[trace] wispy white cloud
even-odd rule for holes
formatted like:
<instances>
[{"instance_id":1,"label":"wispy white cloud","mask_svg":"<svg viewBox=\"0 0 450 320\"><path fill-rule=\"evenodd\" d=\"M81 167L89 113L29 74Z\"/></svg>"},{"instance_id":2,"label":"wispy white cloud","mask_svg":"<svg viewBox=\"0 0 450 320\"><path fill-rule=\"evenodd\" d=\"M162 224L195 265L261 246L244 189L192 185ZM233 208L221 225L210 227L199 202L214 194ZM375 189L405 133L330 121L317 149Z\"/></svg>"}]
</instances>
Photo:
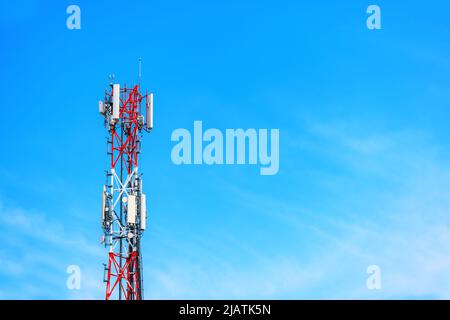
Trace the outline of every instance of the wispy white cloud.
<instances>
[{"instance_id":1,"label":"wispy white cloud","mask_svg":"<svg viewBox=\"0 0 450 320\"><path fill-rule=\"evenodd\" d=\"M99 262L99 258L102 251L100 245L88 242L82 230L73 230L56 219L52 219L42 213L27 209L7 206L2 202L0 206L0 239L4 245L0 251L0 260L2 267L0 273L0 296L4 299L31 299L35 298L48 299L83 298L89 299L102 297L100 289L101 285L101 264L98 262L98 270L91 264L95 261ZM66 286L67 276L66 269L69 264L76 264L81 267L82 277L82 285L81 290L69 290Z\"/></svg>"},{"instance_id":2,"label":"wispy white cloud","mask_svg":"<svg viewBox=\"0 0 450 320\"><path fill-rule=\"evenodd\" d=\"M361 171L375 173L375 177L382 179L377 188L370 187L370 197L360 190L355 190L346 197L339 196L339 207L348 207L349 215L331 214L331 219L342 232L329 243L329 250L335 258L331 266L344 266L341 273L345 275L348 268L347 281L342 282L339 286L330 285L329 297L350 298L382 298L421 297L448 298L450 294L450 283L445 279L450 270L450 248L449 244L450 226L450 198L447 193L450 188L450 171L447 163L439 159L439 144L426 134L406 132L380 133L368 133L362 126L354 128L342 123L337 125L317 124L311 126L310 131L314 138L324 139L328 141L315 149L328 155L327 160L340 162L358 170L349 177L357 180ZM377 264L382 267L384 288L379 292L370 292L362 285L364 278L361 273L353 273L354 268L348 264L359 265L362 273L364 265ZM366 211L352 212L352 204L356 199L365 201ZM330 277L323 279L332 283L336 280L330 270ZM378 199L379 203L374 203L372 199ZM323 269L331 268L324 264ZM396 187L391 187L394 180ZM334 205L330 205L331 212Z\"/></svg>"}]
</instances>

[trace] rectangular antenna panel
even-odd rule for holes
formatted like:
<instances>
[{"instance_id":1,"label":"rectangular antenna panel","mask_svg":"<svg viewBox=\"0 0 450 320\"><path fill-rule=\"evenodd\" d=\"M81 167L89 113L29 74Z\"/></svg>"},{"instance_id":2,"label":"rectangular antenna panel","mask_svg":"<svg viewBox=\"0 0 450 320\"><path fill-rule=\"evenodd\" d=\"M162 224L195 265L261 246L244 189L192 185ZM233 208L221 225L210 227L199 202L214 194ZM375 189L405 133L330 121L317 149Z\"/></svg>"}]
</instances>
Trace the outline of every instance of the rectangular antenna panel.
<instances>
[{"instance_id":1,"label":"rectangular antenna panel","mask_svg":"<svg viewBox=\"0 0 450 320\"><path fill-rule=\"evenodd\" d=\"M150 93L147 98L146 111L146 125L147 129L153 129L153 93Z\"/></svg>"},{"instance_id":2,"label":"rectangular antenna panel","mask_svg":"<svg viewBox=\"0 0 450 320\"><path fill-rule=\"evenodd\" d=\"M127 204L128 202L127 219L127 223L130 224L135 224L136 220L136 196L134 195L130 195L129 194Z\"/></svg>"},{"instance_id":3,"label":"rectangular antenna panel","mask_svg":"<svg viewBox=\"0 0 450 320\"><path fill-rule=\"evenodd\" d=\"M120 84L114 84L113 87L113 106L112 118L115 119L119 119L120 113Z\"/></svg>"},{"instance_id":4,"label":"rectangular antenna panel","mask_svg":"<svg viewBox=\"0 0 450 320\"><path fill-rule=\"evenodd\" d=\"M103 186L102 197L102 223L106 222L105 221L105 217L106 201L106 188L107 187Z\"/></svg>"},{"instance_id":5,"label":"rectangular antenna panel","mask_svg":"<svg viewBox=\"0 0 450 320\"><path fill-rule=\"evenodd\" d=\"M105 114L105 109L104 105L102 101L99 101L98 103L99 113L104 114Z\"/></svg>"},{"instance_id":6,"label":"rectangular antenna panel","mask_svg":"<svg viewBox=\"0 0 450 320\"><path fill-rule=\"evenodd\" d=\"M141 205L140 212L141 216L140 223L140 228L141 230L145 230L146 228L146 196L145 194L141 194Z\"/></svg>"}]
</instances>

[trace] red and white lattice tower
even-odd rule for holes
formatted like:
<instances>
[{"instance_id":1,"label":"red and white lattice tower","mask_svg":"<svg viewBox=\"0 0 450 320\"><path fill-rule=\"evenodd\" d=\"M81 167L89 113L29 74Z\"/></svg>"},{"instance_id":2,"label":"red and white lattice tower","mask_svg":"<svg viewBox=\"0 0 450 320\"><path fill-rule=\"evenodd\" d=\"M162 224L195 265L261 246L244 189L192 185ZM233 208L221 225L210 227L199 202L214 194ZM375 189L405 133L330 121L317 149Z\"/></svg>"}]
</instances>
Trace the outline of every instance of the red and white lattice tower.
<instances>
[{"instance_id":1,"label":"red and white lattice tower","mask_svg":"<svg viewBox=\"0 0 450 320\"><path fill-rule=\"evenodd\" d=\"M112 299L143 300L143 288L142 267L140 245L141 236L146 228L146 197L142 190L142 175L138 170L141 141L143 131L150 131L153 126L153 94L140 94L138 84L130 88L116 84L111 84L109 89L105 91L104 101L99 101L99 111L104 117L105 125L108 129L107 148L110 159L110 166L107 175L106 183L103 187L102 200L102 226L105 235L104 240L105 246L109 248L108 262L105 266L106 300ZM144 103L146 113L145 119L141 112Z\"/></svg>"}]
</instances>

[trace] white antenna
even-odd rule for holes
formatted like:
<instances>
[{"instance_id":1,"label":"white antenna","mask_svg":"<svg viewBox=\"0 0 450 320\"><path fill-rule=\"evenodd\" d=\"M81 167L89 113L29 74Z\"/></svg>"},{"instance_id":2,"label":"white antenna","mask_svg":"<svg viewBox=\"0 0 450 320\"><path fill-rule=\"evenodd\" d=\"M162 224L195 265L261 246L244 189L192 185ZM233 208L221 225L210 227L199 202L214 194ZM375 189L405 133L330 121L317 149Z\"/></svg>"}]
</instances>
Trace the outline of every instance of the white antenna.
<instances>
[{"instance_id":1,"label":"white antenna","mask_svg":"<svg viewBox=\"0 0 450 320\"><path fill-rule=\"evenodd\" d=\"M139 57L138 70L138 83L140 87L141 79L142 63L142 59L140 58Z\"/></svg>"},{"instance_id":2,"label":"white antenna","mask_svg":"<svg viewBox=\"0 0 450 320\"><path fill-rule=\"evenodd\" d=\"M109 74L108 77L111 83L112 84L115 78L115 74Z\"/></svg>"}]
</instances>

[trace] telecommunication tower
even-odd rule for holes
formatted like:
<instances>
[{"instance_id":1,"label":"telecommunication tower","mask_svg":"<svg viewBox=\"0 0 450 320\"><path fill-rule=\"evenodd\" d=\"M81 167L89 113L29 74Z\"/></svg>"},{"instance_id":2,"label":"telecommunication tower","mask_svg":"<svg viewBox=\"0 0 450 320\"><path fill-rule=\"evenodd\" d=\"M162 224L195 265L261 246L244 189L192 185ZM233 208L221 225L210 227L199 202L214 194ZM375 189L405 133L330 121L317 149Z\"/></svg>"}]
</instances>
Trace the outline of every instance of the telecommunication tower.
<instances>
[{"instance_id":1,"label":"telecommunication tower","mask_svg":"<svg viewBox=\"0 0 450 320\"><path fill-rule=\"evenodd\" d=\"M105 92L104 100L99 102L99 111L104 117L104 125L108 128L107 151L110 163L109 169L106 173L106 183L103 187L102 198L102 227L104 231L103 243L109 248L108 261L104 266L104 282L106 282L106 300L112 299L139 300L143 299L143 282L142 273L141 238L146 227L146 196L142 191L142 175L138 170L141 141L143 132L149 132L153 127L153 93L140 94L140 84L128 88L112 82ZM145 102L145 118L142 112L142 106Z\"/></svg>"}]
</instances>

